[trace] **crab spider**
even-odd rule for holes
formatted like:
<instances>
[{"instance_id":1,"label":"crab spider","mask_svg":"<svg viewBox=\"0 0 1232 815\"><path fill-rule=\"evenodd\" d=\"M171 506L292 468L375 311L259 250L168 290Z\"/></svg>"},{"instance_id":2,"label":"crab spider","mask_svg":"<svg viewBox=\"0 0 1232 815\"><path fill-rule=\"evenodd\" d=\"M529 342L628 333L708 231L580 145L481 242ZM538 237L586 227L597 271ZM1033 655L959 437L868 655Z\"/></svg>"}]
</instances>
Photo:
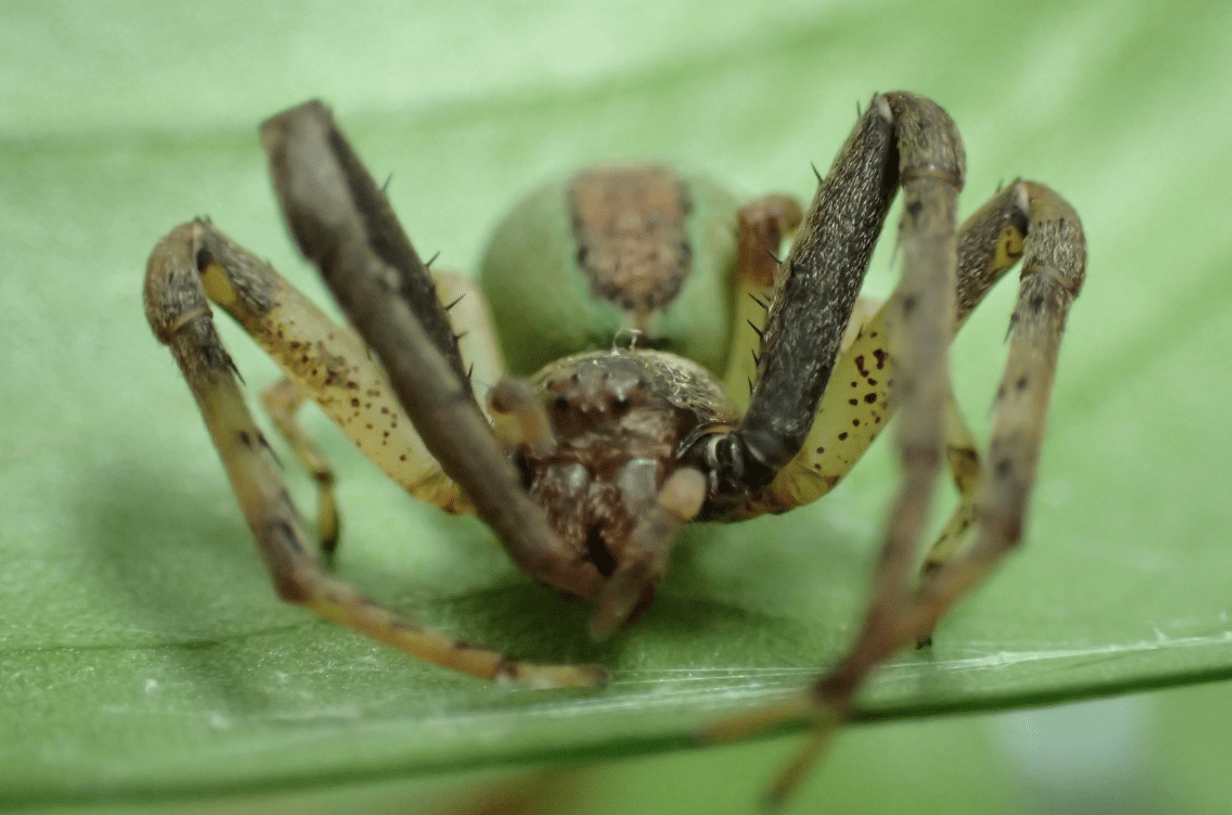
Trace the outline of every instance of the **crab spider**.
<instances>
[{"instance_id":1,"label":"crab spider","mask_svg":"<svg viewBox=\"0 0 1232 815\"><path fill-rule=\"evenodd\" d=\"M601 666L534 665L428 630L375 603L323 568L239 389L233 363L216 335L211 302L229 313L280 364L287 378L264 395L275 425L319 485L318 533L328 551L338 540L332 471L294 417L300 403L312 398L363 452L412 495L451 512L473 512L490 525L520 568L544 584L596 603L591 630L601 638L639 616L665 572L671 542L683 524L696 520L732 521L801 506L833 489L895 413L903 479L887 524L869 610L849 654L796 701L715 728L717 738L811 711L824 723L839 720L873 667L907 644L927 639L939 617L1021 541L1064 324L1084 279L1086 256L1081 221L1070 206L1043 184L1015 180L958 227L957 199L965 174L965 153L955 124L937 104L905 92L874 96L805 211L788 196L772 195L743 204L705 180L653 166L593 168L543 189L519 205L499 229L484 262L479 284L428 269L400 227L388 202L321 103L309 102L270 118L260 129L274 184L289 229L303 254L318 267L354 329L337 325L268 266L206 221L192 221L170 231L151 252L145 283L145 311L156 337L170 347L194 395L280 597L430 662L485 678L509 678L540 686L588 686L607 679ZM952 337L992 285L1021 258L1021 280L988 453L982 459L952 397L947 354ZM858 297L874 246L898 190L905 198L898 234L902 271L898 288L884 305ZM952 518L916 573L923 520L942 464L946 462L962 497ZM481 395L472 389L472 366L496 387ZM794 232L791 250L780 262L773 253Z\"/></svg>"}]
</instances>

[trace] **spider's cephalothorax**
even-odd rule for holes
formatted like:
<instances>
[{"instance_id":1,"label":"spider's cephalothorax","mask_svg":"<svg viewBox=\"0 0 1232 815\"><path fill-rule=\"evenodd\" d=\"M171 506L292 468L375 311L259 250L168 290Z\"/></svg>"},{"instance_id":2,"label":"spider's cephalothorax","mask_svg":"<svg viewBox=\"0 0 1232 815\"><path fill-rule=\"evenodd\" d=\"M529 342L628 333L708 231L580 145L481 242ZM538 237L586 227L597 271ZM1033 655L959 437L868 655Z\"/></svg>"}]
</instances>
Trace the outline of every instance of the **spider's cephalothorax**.
<instances>
[{"instance_id":1,"label":"spider's cephalothorax","mask_svg":"<svg viewBox=\"0 0 1232 815\"><path fill-rule=\"evenodd\" d=\"M541 396L552 436L516 446L515 457L530 497L546 511L548 521L571 556L592 563L603 578L610 578L622 562L638 521L649 514L670 474L676 469L680 444L700 429L732 425L737 415L719 382L707 370L685 358L652 350L610 350L574 355L548 365L531 379ZM655 585L648 584L636 607L644 608Z\"/></svg>"},{"instance_id":2,"label":"spider's cephalothorax","mask_svg":"<svg viewBox=\"0 0 1232 815\"><path fill-rule=\"evenodd\" d=\"M274 185L294 239L322 273L358 336L334 323L265 264L205 221L183 224L158 242L148 262L145 291L146 314L157 337L170 346L196 398L280 596L429 661L473 674L551 686L600 684L607 672L595 666L533 665L423 629L376 604L321 568L240 391L231 361L214 330L210 301L228 311L281 364L288 378L264 394L273 422L319 485L318 525L327 551L338 539L332 472L294 416L304 398L314 399L360 449L413 495L453 512L473 511L491 526L527 575L596 604L593 631L603 637L638 614L664 573L670 543L683 523L698 519L732 520L793 509L826 493L843 477L895 412L904 481L890 513L867 618L848 655L783 712L837 722L871 669L905 644L926 639L940 616L1021 540L1064 323L1085 276L1086 250L1080 219L1067 203L1042 184L1015 180L959 225L956 200L965 176L965 152L955 124L937 104L907 93L874 95L806 210L778 194L742 204L711 183L652 166L588 169L530 195L501 226L484 261L482 293L462 277L428 270L396 220L389 203L320 102L308 103L273 117L261 127ZM949 341L993 284L1021 259L1021 281L985 467L949 389ZM894 295L884 304L859 297L860 287L892 200L901 190L903 204L897 239L903 271ZM945 462L962 498L915 577L916 553L935 476ZM729 733L771 723L778 715L761 713ZM471 383L496 383L482 406ZM782 262L776 256L781 240L798 231Z\"/></svg>"}]
</instances>

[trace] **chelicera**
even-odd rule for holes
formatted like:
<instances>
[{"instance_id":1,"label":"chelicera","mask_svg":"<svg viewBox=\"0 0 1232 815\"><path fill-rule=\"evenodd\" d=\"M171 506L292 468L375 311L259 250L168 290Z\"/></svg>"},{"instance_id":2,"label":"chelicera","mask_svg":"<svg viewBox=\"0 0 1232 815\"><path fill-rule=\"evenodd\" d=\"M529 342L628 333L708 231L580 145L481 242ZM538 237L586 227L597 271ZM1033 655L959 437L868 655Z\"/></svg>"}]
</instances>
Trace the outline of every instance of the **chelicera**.
<instances>
[{"instance_id":1,"label":"chelicera","mask_svg":"<svg viewBox=\"0 0 1232 815\"><path fill-rule=\"evenodd\" d=\"M1000 191L960 226L955 217L966 161L958 130L939 105L905 92L873 96L807 209L781 194L742 203L710 182L656 166L590 168L528 196L497 230L476 286L464 277L428 270L401 229L385 197L322 105L313 101L272 117L260 129L275 188L291 233L336 296L352 327L337 326L266 264L204 220L179 225L159 242L148 261L144 304L153 332L171 348L200 408L280 596L422 659L484 678L509 678L544 687L601 684L608 674L600 666L534 665L427 630L375 603L323 568L241 394L234 366L216 333L210 302L229 312L282 367L287 378L264 394L274 422L298 460L319 482L318 533L327 552L338 541L332 472L294 417L305 398L314 399L366 455L416 498L485 519L528 576L595 604L592 632L606 637L644 610L667 567L669 545L683 524L697 520L731 521L800 507L832 489L895 413L904 476L888 521L868 616L847 657L815 683L793 709L841 718L868 672L897 649L927 638L938 618L1021 540L1064 323L1085 274L1085 242L1077 213L1048 187L1020 179ZM992 285L1021 258L1021 280L986 466L951 396L948 360L949 341ZM901 282L885 304L858 297L874 246L898 190L905 199L898 231ZM957 511L916 572L921 528L937 473L946 463L962 495ZM778 261L779 244L794 233L790 251ZM497 383L481 395L472 383Z\"/></svg>"}]
</instances>

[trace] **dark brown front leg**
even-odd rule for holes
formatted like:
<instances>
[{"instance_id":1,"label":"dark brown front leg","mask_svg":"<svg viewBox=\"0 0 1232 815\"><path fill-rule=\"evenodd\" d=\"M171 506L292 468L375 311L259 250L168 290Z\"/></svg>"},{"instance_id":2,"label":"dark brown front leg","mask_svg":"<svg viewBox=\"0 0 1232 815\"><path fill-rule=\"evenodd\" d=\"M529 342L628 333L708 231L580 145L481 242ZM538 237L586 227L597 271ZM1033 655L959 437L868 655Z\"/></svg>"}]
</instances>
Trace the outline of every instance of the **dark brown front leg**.
<instances>
[{"instance_id":1,"label":"dark brown front leg","mask_svg":"<svg viewBox=\"0 0 1232 815\"><path fill-rule=\"evenodd\" d=\"M353 325L381 360L397 395L427 447L447 475L460 485L480 517L497 532L515 561L529 575L579 597L592 598L598 595L603 580L592 566L569 557L551 529L542 510L532 502L474 398L460 361L455 363L456 342L451 332L443 339L428 316L441 309L424 266L400 226L382 190L370 176L321 102L310 102L270 118L262 127L262 139L268 155L271 174L287 223L302 252L316 265Z\"/></svg>"}]
</instances>

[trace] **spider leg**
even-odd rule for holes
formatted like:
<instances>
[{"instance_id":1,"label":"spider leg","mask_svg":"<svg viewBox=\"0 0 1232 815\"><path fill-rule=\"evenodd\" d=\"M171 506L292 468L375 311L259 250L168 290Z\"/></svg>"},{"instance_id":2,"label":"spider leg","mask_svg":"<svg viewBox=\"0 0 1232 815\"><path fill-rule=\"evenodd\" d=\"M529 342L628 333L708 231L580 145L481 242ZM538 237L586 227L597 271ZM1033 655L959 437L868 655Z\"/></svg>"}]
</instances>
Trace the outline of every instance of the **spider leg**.
<instances>
[{"instance_id":1,"label":"spider leg","mask_svg":"<svg viewBox=\"0 0 1232 815\"><path fill-rule=\"evenodd\" d=\"M261 400L277 432L287 444L298 464L318 485L318 535L322 551L332 556L339 541L340 519L334 488L335 474L316 443L299 422L296 414L307 398L313 398L371 459L413 496L453 513L471 511L456 485L443 475L393 396L383 372L368 359L362 341L349 329L336 325L308 299L303 297L270 267L233 243L224 255L233 262L220 264L204 273L208 288L222 299L222 303L289 372L282 379L262 391ZM450 322L460 332L463 354L483 382L496 381L505 368L483 297L468 278L446 271L435 271L432 276L439 300L449 304ZM214 243L231 243L219 234ZM350 369L345 376L337 375L344 366Z\"/></svg>"},{"instance_id":2,"label":"spider leg","mask_svg":"<svg viewBox=\"0 0 1232 815\"><path fill-rule=\"evenodd\" d=\"M945 452L953 482L959 494L959 501L946 524L929 550L920 572L925 575L935 571L958 550L975 520L975 498L980 472L980 458L976 442L968 427L952 391L947 398L945 421Z\"/></svg>"},{"instance_id":3,"label":"spider leg","mask_svg":"<svg viewBox=\"0 0 1232 815\"><path fill-rule=\"evenodd\" d=\"M909 606L910 613L901 624L910 636L925 636L945 610L985 577L1005 555L1020 543L1025 528L1025 514L1036 475L1061 340L1069 310L1085 281L1086 247L1081 221L1071 206L1050 189L1035 182L1021 182L1031 217L1018 297L1010 322L1010 345L1007 362L994 402L995 418L987 458L991 465L980 468L975 505L978 532L972 544L929 572Z\"/></svg>"},{"instance_id":4,"label":"spider leg","mask_svg":"<svg viewBox=\"0 0 1232 815\"><path fill-rule=\"evenodd\" d=\"M909 568L910 545L922 520L940 458L943 408L948 386L947 351L954 318L956 247L956 198L966 169L961 139L950 118L933 102L905 94L875 95L820 185L795 244L776 275L775 296L764 333L757 382L750 408L734 431L707 439L691 452L709 468L711 495L707 508L720 515L732 512L736 517L789 508L799 502L797 496L779 506L760 502L742 512L739 503L754 500L802 450L836 365L859 355L861 338L895 343L881 355L902 352L906 370L895 374L906 386L896 390L896 403L904 408L898 441L906 473L891 516L876 577L875 597L893 596ZM839 360L838 356L876 240L900 183L905 197L899 236L904 272L893 296ZM811 712L818 720L819 735L771 795L776 802L784 796L824 745L824 737L846 713L845 707L819 704L806 693L781 703L722 721L704 733L707 741L735 738ZM885 330L891 320L895 322L895 339Z\"/></svg>"},{"instance_id":5,"label":"spider leg","mask_svg":"<svg viewBox=\"0 0 1232 815\"><path fill-rule=\"evenodd\" d=\"M742 414L747 408L752 394L752 385L757 375L758 348L773 295L775 272L779 264L776 255L784 238L790 236L799 227L803 214L800 204L793 198L780 194L773 194L756 199L741 207L737 214L737 233L734 281L735 297L734 331L724 383L726 391Z\"/></svg>"},{"instance_id":6,"label":"spider leg","mask_svg":"<svg viewBox=\"0 0 1232 815\"><path fill-rule=\"evenodd\" d=\"M522 380L513 378L501 379L488 393L488 410L494 421L493 430L508 450L524 444L535 456L546 457L558 448L557 441L553 427L541 400L530 385Z\"/></svg>"},{"instance_id":7,"label":"spider leg","mask_svg":"<svg viewBox=\"0 0 1232 815\"><path fill-rule=\"evenodd\" d=\"M955 317L957 248L956 231L957 196L965 174L965 158L959 134L951 119L936 104L903 93L874 98L873 109L881 101L892 114L898 139L899 173L904 199L899 235L903 269L900 282L888 304L891 324L890 352L896 364L893 400L901 410L896 436L904 478L891 511L874 579L873 598L861 634L848 656L813 686L814 701L820 712L814 735L800 757L771 790L771 801L781 801L794 787L803 772L828 741L836 723L845 718L853 695L877 661L852 671L864 643L894 622L899 610L898 599L909 585L916 541L925 520L941 456L946 398L949 392L948 348Z\"/></svg>"},{"instance_id":8,"label":"spider leg","mask_svg":"<svg viewBox=\"0 0 1232 815\"><path fill-rule=\"evenodd\" d=\"M285 377L262 391L261 400L275 428L287 444L300 467L312 476L318 487L317 511L318 521L318 537L322 551L327 555L333 555L338 543L340 524L334 488L335 477L332 469L315 442L299 422L296 415L307 397L305 390L289 377Z\"/></svg>"},{"instance_id":9,"label":"spider leg","mask_svg":"<svg viewBox=\"0 0 1232 815\"><path fill-rule=\"evenodd\" d=\"M813 417L837 363L853 362L867 384L873 358L882 370L894 360L893 401L881 408L902 408L896 438L904 479L892 508L875 576L870 608L854 645L839 665L816 682L808 695L719 725L710 735L735 736L809 710L817 721L814 738L771 793L774 800L782 800L849 710L851 700L874 666L916 636L926 636L940 613L982 578L1020 533L1029 481L1033 478L1045 407L1068 301L1077 293L1086 259L1077 215L1044 187L1022 183L1007 193L1033 221L1008 372L1025 367L1012 384L1035 400L1017 399L1012 430L994 431L993 453L997 475L983 477L983 483L1000 478L995 491L982 487L977 512L981 536L970 549L952 558L916 590L912 586L915 542L920 537L952 414L947 354L952 333L1003 269L989 258L1013 251L997 218L980 218L968 233L982 248L960 247L955 225L957 196L965 174L965 157L957 128L936 104L901 92L875 97L844 146L805 218L805 227L776 276L775 297L762 339L759 375L749 409L735 429L699 439L683 457L708 475L709 495L703 516L742 515L740 507L789 467L807 441ZM863 349L857 338L842 361L836 359L875 238L897 185L905 194L899 233L903 276L884 313L864 327L863 339L889 344ZM986 256L959 291L958 255ZM1019 349L1024 307L1042 327ZM748 514L796 506L802 495L769 504L763 498ZM1030 293L1036 277L1051 281L1058 292ZM816 494L827 491L838 478L823 479ZM1025 232L1027 215L1011 226ZM956 448L970 445L960 432ZM841 463L839 477L856 457ZM998 198L981 212L997 209Z\"/></svg>"},{"instance_id":10,"label":"spider leg","mask_svg":"<svg viewBox=\"0 0 1232 815\"><path fill-rule=\"evenodd\" d=\"M1026 237L1032 221L1044 218L1042 206L1033 203L1032 190L1036 201L1056 195L1040 185L1017 180L994 196L967 220L960 230L956 328L957 332L994 283L1019 260L1023 253ZM952 393L947 406L946 427L946 449L952 475L960 496L959 503L928 553L921 570L925 576L936 572L958 551L976 520L976 488L979 482L981 463L976 445Z\"/></svg>"},{"instance_id":11,"label":"spider leg","mask_svg":"<svg viewBox=\"0 0 1232 815\"><path fill-rule=\"evenodd\" d=\"M891 400L900 411L895 439L903 472L901 488L892 508L874 580L873 599L866 625L876 625L883 614L891 613L892 601L909 583L915 560L915 546L925 522L942 453L946 399L950 392L948 351L955 320L957 263L957 200L965 173L965 156L957 129L947 115L933 103L903 94L890 94L889 101L899 132L900 178L904 199L899 231L902 266L901 280L890 300L890 354L896 368Z\"/></svg>"},{"instance_id":12,"label":"spider leg","mask_svg":"<svg viewBox=\"0 0 1232 815\"><path fill-rule=\"evenodd\" d=\"M269 266L209 223L195 222L177 228L188 236L179 240L193 254L188 261L196 270L205 293L212 302L226 310L275 361L296 386L277 384L264 397L276 427L287 439L296 458L318 481L324 505L319 507L318 516L323 532L329 533L331 491L322 479L330 479L328 467L293 417L304 396L311 398L361 451L412 496L454 512L468 512L468 506L457 487L442 472L393 395L388 379L381 367L369 358L366 347L350 329L338 325Z\"/></svg>"},{"instance_id":13,"label":"spider leg","mask_svg":"<svg viewBox=\"0 0 1232 815\"><path fill-rule=\"evenodd\" d=\"M992 466L981 466L972 440L952 399L949 403L946 434L951 453L951 470L963 493L960 505L931 553L918 587L874 594L873 607L847 656L804 694L719 724L712 733L717 738L733 738L808 714L816 720L812 739L775 785L770 798L780 801L791 791L849 709L853 694L877 665L910 642L926 640L943 613L985 578L1022 539L1027 505L1035 477L1060 344L1068 312L1085 278L1086 248L1080 218L1055 192L1035 182L1019 181L992 200L968 221L965 231L972 244L959 249L969 258L984 253L983 272L960 275L957 320L959 326L999 275L1022 254L1024 260L1017 303L1011 320L1008 357L995 402L996 415L987 457ZM959 549L965 526L974 520L977 530L972 545ZM1011 213L1007 226L986 215L997 210Z\"/></svg>"},{"instance_id":14,"label":"spider leg","mask_svg":"<svg viewBox=\"0 0 1232 815\"><path fill-rule=\"evenodd\" d=\"M944 306L953 299L953 199L963 171L962 147L957 132L937 105L906 94L878 95L857 123L806 213L800 233L775 275L775 293L761 338L757 377L749 408L734 429L700 437L682 455L682 461L708 474L708 497L701 517L722 518L769 483L801 450L831 375L875 243L900 180L907 196L902 234L905 272L897 299L904 316L903 332L914 365L928 371L943 370L951 318ZM923 405L945 388L920 372L916 383L908 376L907 397ZM908 449L918 448L932 423L929 411L913 410L916 419L903 431ZM928 282L937 278L949 281L938 294ZM913 455L927 472L930 456Z\"/></svg>"},{"instance_id":15,"label":"spider leg","mask_svg":"<svg viewBox=\"0 0 1232 815\"><path fill-rule=\"evenodd\" d=\"M895 363L890 349L893 300L885 303L870 316L864 310L874 304L861 298L847 328L856 331L854 338L842 342L841 350L812 426L799 452L760 493L753 494L736 512L736 517L747 517L769 512L782 512L810 502L829 492L861 457L889 421L898 405L890 399L890 382L894 377ZM957 239L956 311L953 332L957 333L987 292L1021 257L1029 216L1023 182L1015 182L986 202L958 228ZM960 459L975 451L956 404L945 407L946 456L961 493L969 482L957 469L970 467Z\"/></svg>"},{"instance_id":16,"label":"spider leg","mask_svg":"<svg viewBox=\"0 0 1232 815\"><path fill-rule=\"evenodd\" d=\"M1025 511L1034 481L1061 340L1069 310L1085 279L1086 247L1081 222L1072 207L1044 185L1023 181L1017 191L1025 197L1030 218L1017 303L1010 322L1010 349L995 403L996 416L989 446L990 467L981 468L975 509L978 531L972 544L926 575L917 589L874 599L874 607L849 654L811 688L815 704L842 714L849 708L852 695L875 666L908 643L927 638L942 614L988 575L1001 559L1020 542L1025 524ZM795 781L790 771L778 788L785 792Z\"/></svg>"},{"instance_id":17,"label":"spider leg","mask_svg":"<svg viewBox=\"0 0 1232 815\"><path fill-rule=\"evenodd\" d=\"M895 367L889 352L889 304L861 324L854 314L849 329L860 326L853 342L845 343L812 428L800 452L761 493L748 500L740 510L743 516L770 511L783 511L819 498L835 486L871 444L894 413L889 386ZM1019 261L1032 215L1027 182L1016 181L988 200L959 227L957 238L958 261L954 333L958 332L992 286ZM951 391L947 393L944 423L944 451L960 500L921 567L925 573L937 570L960 547L975 519L975 489L980 465L978 449Z\"/></svg>"},{"instance_id":18,"label":"spider leg","mask_svg":"<svg viewBox=\"0 0 1232 815\"><path fill-rule=\"evenodd\" d=\"M306 534L239 388L233 363L217 335L205 289L219 283L208 276L216 261L210 249L210 239L219 234L204 224L190 223L173 230L156 245L148 263L144 294L147 316L155 335L171 349L193 393L280 598L430 662L484 678L506 678L544 686L586 686L601 683L607 674L599 667L543 666L511 661L497 652L458 641L415 625L360 594L347 583L324 573L306 540Z\"/></svg>"},{"instance_id":19,"label":"spider leg","mask_svg":"<svg viewBox=\"0 0 1232 815\"><path fill-rule=\"evenodd\" d=\"M273 183L291 232L304 255L316 265L350 320L382 362L401 404L441 469L458 484L478 515L497 532L515 561L528 575L582 598L596 597L603 580L592 565L568 558L540 508L531 501L475 399L450 326L423 263L402 230L380 186L371 178L321 102L310 102L272 117L261 128Z\"/></svg>"}]
</instances>

